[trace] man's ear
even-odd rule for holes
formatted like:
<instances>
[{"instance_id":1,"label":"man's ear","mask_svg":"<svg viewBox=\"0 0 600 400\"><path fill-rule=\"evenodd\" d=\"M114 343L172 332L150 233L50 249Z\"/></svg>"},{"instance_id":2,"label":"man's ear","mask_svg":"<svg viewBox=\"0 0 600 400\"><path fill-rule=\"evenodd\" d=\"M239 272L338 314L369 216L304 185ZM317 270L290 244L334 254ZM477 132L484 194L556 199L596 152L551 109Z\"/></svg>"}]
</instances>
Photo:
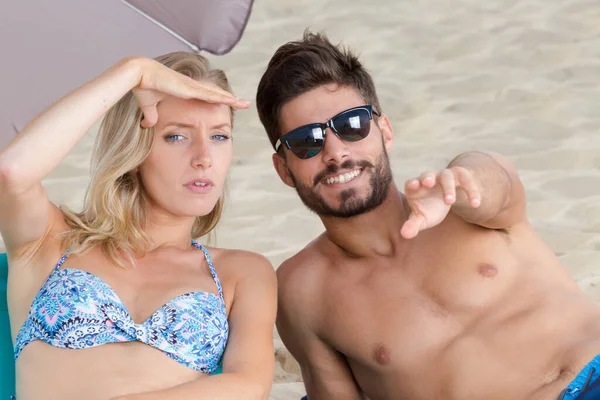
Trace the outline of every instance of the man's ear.
<instances>
[{"instance_id":1,"label":"man's ear","mask_svg":"<svg viewBox=\"0 0 600 400\"><path fill-rule=\"evenodd\" d=\"M294 182L290 174L290 172L287 166L287 163L284 157L277 153L274 153L272 157L274 167L282 182L291 187L295 188Z\"/></svg>"},{"instance_id":2,"label":"man's ear","mask_svg":"<svg viewBox=\"0 0 600 400\"><path fill-rule=\"evenodd\" d=\"M384 144L386 151L389 153L393 147L394 139L394 132L388 117L385 114L377 118L377 124L381 131Z\"/></svg>"}]
</instances>

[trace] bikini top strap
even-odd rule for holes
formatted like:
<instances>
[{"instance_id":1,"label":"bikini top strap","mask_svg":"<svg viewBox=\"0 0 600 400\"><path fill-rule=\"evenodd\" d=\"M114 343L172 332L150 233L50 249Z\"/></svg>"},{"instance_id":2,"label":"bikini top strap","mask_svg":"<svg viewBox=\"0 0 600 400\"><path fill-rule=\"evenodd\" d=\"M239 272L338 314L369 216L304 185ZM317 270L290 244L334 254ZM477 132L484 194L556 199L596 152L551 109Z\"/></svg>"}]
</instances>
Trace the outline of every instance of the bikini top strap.
<instances>
[{"instance_id":1,"label":"bikini top strap","mask_svg":"<svg viewBox=\"0 0 600 400\"><path fill-rule=\"evenodd\" d=\"M224 306L225 303L222 286L217 274L211 257L208 251L204 246L200 244L195 241L192 241L192 245L197 248L203 251L210 270L212 276L215 282L221 299Z\"/></svg>"},{"instance_id":2,"label":"bikini top strap","mask_svg":"<svg viewBox=\"0 0 600 400\"><path fill-rule=\"evenodd\" d=\"M42 286L42 287L45 286L55 272L57 272L59 269L64 263L68 257L71 251L71 249L67 249L63 255L61 257L53 269L50 273L46 278Z\"/></svg>"},{"instance_id":3,"label":"bikini top strap","mask_svg":"<svg viewBox=\"0 0 600 400\"><path fill-rule=\"evenodd\" d=\"M64 263L68 257L71 251L71 249L67 249L66 251L61 257L58 262L55 266L52 272L56 272Z\"/></svg>"}]
</instances>

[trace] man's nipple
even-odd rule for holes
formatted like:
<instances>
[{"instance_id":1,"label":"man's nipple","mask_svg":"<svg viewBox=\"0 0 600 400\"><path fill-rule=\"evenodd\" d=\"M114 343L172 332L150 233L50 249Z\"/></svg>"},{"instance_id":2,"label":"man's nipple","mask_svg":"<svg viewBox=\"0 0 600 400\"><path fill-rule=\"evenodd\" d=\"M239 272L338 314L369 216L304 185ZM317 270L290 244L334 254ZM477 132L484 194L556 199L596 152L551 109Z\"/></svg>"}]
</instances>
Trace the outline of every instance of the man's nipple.
<instances>
[{"instance_id":1,"label":"man's nipple","mask_svg":"<svg viewBox=\"0 0 600 400\"><path fill-rule=\"evenodd\" d=\"M386 348L386 346L382 344L379 344L375 346L374 354L373 355L376 362L381 365L386 365L390 363L391 361L390 351Z\"/></svg>"},{"instance_id":2,"label":"man's nipple","mask_svg":"<svg viewBox=\"0 0 600 400\"><path fill-rule=\"evenodd\" d=\"M495 277L498 273L498 268L494 265L487 263L480 263L478 267L478 271L480 275L486 278L491 278Z\"/></svg>"}]
</instances>

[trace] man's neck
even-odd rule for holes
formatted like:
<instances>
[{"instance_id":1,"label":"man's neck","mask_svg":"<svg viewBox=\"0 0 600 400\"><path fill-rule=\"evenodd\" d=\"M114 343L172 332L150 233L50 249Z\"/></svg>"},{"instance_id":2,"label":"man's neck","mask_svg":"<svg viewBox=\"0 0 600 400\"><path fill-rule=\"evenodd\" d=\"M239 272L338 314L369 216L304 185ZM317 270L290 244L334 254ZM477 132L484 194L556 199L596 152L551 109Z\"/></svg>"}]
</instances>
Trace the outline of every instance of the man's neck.
<instances>
[{"instance_id":1,"label":"man's neck","mask_svg":"<svg viewBox=\"0 0 600 400\"><path fill-rule=\"evenodd\" d=\"M387 257L396 254L398 247L404 240L400 233L402 225L408 217L409 213L403 194L399 192L395 184L391 184L385 200L376 208L366 213L349 218L321 217L326 230L327 238L351 256L359 257L380 256Z\"/></svg>"}]
</instances>

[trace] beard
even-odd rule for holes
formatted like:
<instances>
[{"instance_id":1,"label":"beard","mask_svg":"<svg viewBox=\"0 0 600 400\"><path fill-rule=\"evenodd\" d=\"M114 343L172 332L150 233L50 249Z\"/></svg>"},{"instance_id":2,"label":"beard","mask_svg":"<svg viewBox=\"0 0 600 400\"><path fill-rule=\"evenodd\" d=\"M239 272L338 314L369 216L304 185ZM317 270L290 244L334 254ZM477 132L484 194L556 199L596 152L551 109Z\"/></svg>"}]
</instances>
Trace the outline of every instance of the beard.
<instances>
[{"instance_id":1,"label":"beard","mask_svg":"<svg viewBox=\"0 0 600 400\"><path fill-rule=\"evenodd\" d=\"M393 179L387 151L383 148L375 166L366 160L358 161L348 160L339 165L330 165L316 176L312 187L299 182L289 170L290 176L294 183L297 192L301 200L308 209L322 217L350 218L370 211L378 207L385 199ZM323 197L313 189L326 176L334 174L342 169L354 169L358 167L362 168L362 173L370 172L369 186L370 192L364 197L359 196L356 189L344 189L339 194L339 206L335 207L327 203Z\"/></svg>"}]
</instances>

